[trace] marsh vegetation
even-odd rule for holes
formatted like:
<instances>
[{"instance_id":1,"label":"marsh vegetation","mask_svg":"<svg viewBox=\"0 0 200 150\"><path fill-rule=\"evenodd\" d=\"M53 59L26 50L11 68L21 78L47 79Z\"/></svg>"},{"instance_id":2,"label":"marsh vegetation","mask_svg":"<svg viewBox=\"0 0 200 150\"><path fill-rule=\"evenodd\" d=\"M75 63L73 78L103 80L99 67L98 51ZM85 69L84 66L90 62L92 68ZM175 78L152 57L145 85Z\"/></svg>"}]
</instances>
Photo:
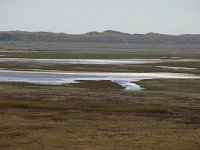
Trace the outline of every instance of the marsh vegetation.
<instances>
[{"instance_id":1,"label":"marsh vegetation","mask_svg":"<svg viewBox=\"0 0 200 150\"><path fill-rule=\"evenodd\" d=\"M80 81L80 84L71 84L48 85L19 82L0 82L0 149L7 150L13 149L28 150L44 149L45 150L57 149L82 150L119 150L124 149L147 150L151 149L156 150L180 150L199 150L200 146L200 79L153 79L135 82L145 88L145 90L137 91L124 91L122 86L109 81ZM48 43L18 42L0 42L0 53L1 57L20 58L55 58L70 59L87 58L110 59L114 58L123 59L159 59L162 57L181 57L181 59L200 59L200 45L129 45L84 44ZM116 72L144 73L155 72L188 73L200 76L200 63L195 61L190 62L170 62L130 65L131 64L119 65L112 65L56 64L32 62L27 63L19 62L0 62L0 69L35 71L37 68L37 71L53 71L51 70L63 71ZM155 67L162 66L184 67L197 68L192 70L173 70Z\"/></svg>"}]
</instances>

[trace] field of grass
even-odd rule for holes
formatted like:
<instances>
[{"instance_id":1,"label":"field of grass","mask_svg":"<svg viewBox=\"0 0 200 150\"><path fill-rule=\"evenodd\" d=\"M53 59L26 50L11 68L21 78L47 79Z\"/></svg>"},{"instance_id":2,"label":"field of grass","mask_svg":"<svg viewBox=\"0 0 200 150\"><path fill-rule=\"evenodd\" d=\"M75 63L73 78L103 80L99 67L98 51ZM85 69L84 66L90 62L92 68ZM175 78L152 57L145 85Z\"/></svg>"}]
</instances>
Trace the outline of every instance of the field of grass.
<instances>
[{"instance_id":1,"label":"field of grass","mask_svg":"<svg viewBox=\"0 0 200 150\"><path fill-rule=\"evenodd\" d=\"M164 44L150 45L128 44L82 44L66 43L50 42L52 43L44 42L0 42L0 57L23 58L50 58L71 59L168 59L172 57L179 57L183 59L200 59L200 45L170 45ZM132 65L92 65L70 64L64 64L42 63L35 63L31 62L27 63L14 62L4 63L0 63L0 68L10 69L15 70L27 70L34 69L51 70L74 71L114 72L168 72L187 73L200 74L200 62L175 62L150 64ZM198 68L194 70L174 70L158 68L155 66L166 66L185 67Z\"/></svg>"},{"instance_id":2,"label":"field of grass","mask_svg":"<svg viewBox=\"0 0 200 150\"><path fill-rule=\"evenodd\" d=\"M122 87L109 81L85 81L80 84L46 85L40 85L27 83L5 82L0 82L0 150L36 150L40 149L49 150L133 150L200 150L200 79L156 79L154 80L142 80L137 83L146 89L139 91L124 91ZM106 45L92 44L49 43L23 42L0 42L0 55L6 55L1 57L53 58L98 58L102 59L111 58L150 58L175 57L200 59L200 45L194 45L120 45L104 44ZM76 65L37 63L24 63L10 62L8 63L0 63L0 68L15 70L30 70L34 69L72 71L90 71L113 72L176 72L183 73L200 74L200 62L175 62L151 64L131 65ZM195 70L184 70L180 71L157 68L156 66L173 66L198 68Z\"/></svg>"},{"instance_id":3,"label":"field of grass","mask_svg":"<svg viewBox=\"0 0 200 150\"><path fill-rule=\"evenodd\" d=\"M178 62L158 63L149 64L131 65L96 65L90 64L86 65L76 64L66 64L46 63L36 63L30 62L26 63L16 62L4 62L0 63L0 68L2 68L12 70L39 70L50 70L69 71L73 71L92 72L133 72L137 73L150 72L164 72L183 73L188 73L200 75L200 62ZM165 69L159 68L155 66L169 66L180 67L184 67L197 68L193 70L181 70Z\"/></svg>"},{"instance_id":4,"label":"field of grass","mask_svg":"<svg viewBox=\"0 0 200 150\"><path fill-rule=\"evenodd\" d=\"M13 149L23 149L30 150L43 148L44 149L70 149L74 150L79 149L83 150L120 149L137 149L141 150L154 149L168 149L198 150L200 146L199 140L200 136L200 95L199 91L200 87L200 80L146 80L139 83L148 90L136 92L126 92L117 88L113 89L108 88L100 89L76 88L67 85L53 86L39 85L24 83L10 83L0 82L0 127L1 131L0 142L0 149L8 150Z\"/></svg>"},{"instance_id":5,"label":"field of grass","mask_svg":"<svg viewBox=\"0 0 200 150\"><path fill-rule=\"evenodd\" d=\"M55 58L66 59L121 59L127 59L154 58L159 59L157 58L165 57L169 58L170 57L176 57L187 58L200 59L200 45L183 45L185 44L177 45L159 44L155 45L147 44L104 44L85 43L80 44L78 43L74 43L42 42L4 42L0 41L0 55L6 55L1 57L35 58L52 58L57 59Z\"/></svg>"}]
</instances>

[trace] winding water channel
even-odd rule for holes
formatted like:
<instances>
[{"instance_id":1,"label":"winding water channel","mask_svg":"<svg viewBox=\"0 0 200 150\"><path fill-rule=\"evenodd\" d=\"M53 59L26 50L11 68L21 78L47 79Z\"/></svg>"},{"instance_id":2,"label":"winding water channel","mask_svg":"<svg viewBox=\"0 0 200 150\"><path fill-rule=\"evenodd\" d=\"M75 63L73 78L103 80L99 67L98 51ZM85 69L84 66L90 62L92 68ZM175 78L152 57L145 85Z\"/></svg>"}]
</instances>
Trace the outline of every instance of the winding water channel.
<instances>
[{"instance_id":1,"label":"winding water channel","mask_svg":"<svg viewBox=\"0 0 200 150\"><path fill-rule=\"evenodd\" d=\"M86 80L94 81L109 80L118 84L122 86L127 90L139 90L143 89L141 86L136 84L135 82L138 81L146 79L195 79L199 79L200 77L200 76L188 74L172 73L116 73L88 72L66 72L58 71L54 72L48 71L42 71L38 72L34 71L18 71L4 70L0 70L0 81L24 82L40 84L54 84L73 83L77 81Z\"/></svg>"}]
</instances>

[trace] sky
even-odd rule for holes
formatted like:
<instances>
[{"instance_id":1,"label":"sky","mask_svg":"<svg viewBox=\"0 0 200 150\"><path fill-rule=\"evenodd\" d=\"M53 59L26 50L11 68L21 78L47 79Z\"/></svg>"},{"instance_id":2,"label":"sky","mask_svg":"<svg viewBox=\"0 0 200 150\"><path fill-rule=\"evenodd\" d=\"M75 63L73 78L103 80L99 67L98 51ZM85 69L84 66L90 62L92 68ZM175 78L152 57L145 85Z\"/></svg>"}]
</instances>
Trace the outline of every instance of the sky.
<instances>
[{"instance_id":1,"label":"sky","mask_svg":"<svg viewBox=\"0 0 200 150\"><path fill-rule=\"evenodd\" d=\"M107 30L114 30L129 33L146 33L153 32L167 34L200 34L200 0L0 0L0 31L20 30L27 31L62 32L72 34L81 34L93 31L101 32Z\"/></svg>"}]
</instances>

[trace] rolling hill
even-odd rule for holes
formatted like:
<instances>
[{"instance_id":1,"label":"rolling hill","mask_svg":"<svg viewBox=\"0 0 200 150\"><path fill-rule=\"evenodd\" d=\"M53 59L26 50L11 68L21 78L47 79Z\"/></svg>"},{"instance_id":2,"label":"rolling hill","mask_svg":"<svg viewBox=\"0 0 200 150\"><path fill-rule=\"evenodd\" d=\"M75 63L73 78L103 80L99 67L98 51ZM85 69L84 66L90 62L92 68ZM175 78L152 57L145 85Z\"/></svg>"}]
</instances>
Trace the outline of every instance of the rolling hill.
<instances>
[{"instance_id":1,"label":"rolling hill","mask_svg":"<svg viewBox=\"0 0 200 150\"><path fill-rule=\"evenodd\" d=\"M42 32L38 32L16 31L0 31L0 41L32 41L51 42L60 42L81 43L131 43L152 44L200 44L200 34L194 34L174 35L170 35L154 33L140 34L129 34L111 30L106 30L108 31L100 32L91 32L84 34L72 34L60 33Z\"/></svg>"}]
</instances>

